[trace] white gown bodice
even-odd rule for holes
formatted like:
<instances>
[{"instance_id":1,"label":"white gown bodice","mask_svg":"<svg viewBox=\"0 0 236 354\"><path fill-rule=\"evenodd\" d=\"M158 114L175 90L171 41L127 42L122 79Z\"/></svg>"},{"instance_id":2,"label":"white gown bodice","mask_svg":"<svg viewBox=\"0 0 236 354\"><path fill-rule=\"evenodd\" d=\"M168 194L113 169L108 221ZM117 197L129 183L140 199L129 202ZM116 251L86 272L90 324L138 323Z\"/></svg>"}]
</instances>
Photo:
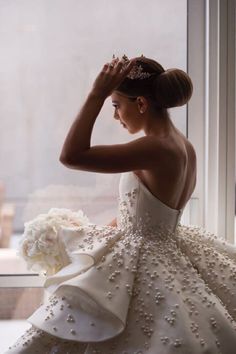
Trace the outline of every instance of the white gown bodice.
<instances>
[{"instance_id":1,"label":"white gown bodice","mask_svg":"<svg viewBox=\"0 0 236 354\"><path fill-rule=\"evenodd\" d=\"M120 228L124 229L128 228L138 229L142 232L147 232L149 235L151 230L155 233L168 230L171 232L175 231L184 209L177 210L170 207L165 204L153 195L137 176L132 171L127 173L123 173L120 180L119 191L119 206L117 218L117 223Z\"/></svg>"}]
</instances>

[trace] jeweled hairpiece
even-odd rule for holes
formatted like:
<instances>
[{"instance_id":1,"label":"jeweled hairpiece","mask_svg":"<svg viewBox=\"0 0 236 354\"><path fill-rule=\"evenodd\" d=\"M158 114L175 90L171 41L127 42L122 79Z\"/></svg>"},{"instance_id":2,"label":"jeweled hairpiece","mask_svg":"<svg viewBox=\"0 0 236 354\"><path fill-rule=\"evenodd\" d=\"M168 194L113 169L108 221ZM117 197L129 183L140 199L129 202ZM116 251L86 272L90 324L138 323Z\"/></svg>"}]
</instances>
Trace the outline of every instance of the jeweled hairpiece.
<instances>
[{"instance_id":1,"label":"jeweled hairpiece","mask_svg":"<svg viewBox=\"0 0 236 354\"><path fill-rule=\"evenodd\" d=\"M151 74L143 71L143 69L141 65L134 65L133 67L127 76L128 78L133 80L134 79L140 79L140 80L148 78L152 75ZM125 55L124 54L122 58L124 62L124 67L127 67L128 63L129 65L129 60L127 56Z\"/></svg>"},{"instance_id":2,"label":"jeweled hairpiece","mask_svg":"<svg viewBox=\"0 0 236 354\"><path fill-rule=\"evenodd\" d=\"M144 72L142 67L141 65L137 65L135 64L127 76L127 78L134 80L132 79L140 79L140 80L148 78L153 75L153 74L146 72ZM123 67L126 68L130 62L127 56L125 55L123 55L122 59L123 63ZM113 59L115 59L115 57L113 54ZM144 57L143 54L142 57Z\"/></svg>"}]
</instances>

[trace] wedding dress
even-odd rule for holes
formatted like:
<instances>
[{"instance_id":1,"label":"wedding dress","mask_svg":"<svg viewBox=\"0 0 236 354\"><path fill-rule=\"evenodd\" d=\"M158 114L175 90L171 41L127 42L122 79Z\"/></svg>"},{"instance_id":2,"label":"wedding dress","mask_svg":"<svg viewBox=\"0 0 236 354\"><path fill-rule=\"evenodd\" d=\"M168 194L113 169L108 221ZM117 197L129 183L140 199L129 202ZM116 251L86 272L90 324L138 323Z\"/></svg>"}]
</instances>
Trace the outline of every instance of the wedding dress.
<instances>
[{"instance_id":1,"label":"wedding dress","mask_svg":"<svg viewBox=\"0 0 236 354\"><path fill-rule=\"evenodd\" d=\"M28 320L33 326L5 353L12 354L132 354L170 354L174 353L189 354L236 354L236 248L230 244L198 227L182 225L180 219L183 211L171 208L156 198L133 172L128 172L121 175L119 190L119 203L117 219L117 227L92 225L82 228L62 228L60 236L72 261L56 274L47 278L45 286L51 294L48 300L36 310Z\"/></svg>"}]
</instances>

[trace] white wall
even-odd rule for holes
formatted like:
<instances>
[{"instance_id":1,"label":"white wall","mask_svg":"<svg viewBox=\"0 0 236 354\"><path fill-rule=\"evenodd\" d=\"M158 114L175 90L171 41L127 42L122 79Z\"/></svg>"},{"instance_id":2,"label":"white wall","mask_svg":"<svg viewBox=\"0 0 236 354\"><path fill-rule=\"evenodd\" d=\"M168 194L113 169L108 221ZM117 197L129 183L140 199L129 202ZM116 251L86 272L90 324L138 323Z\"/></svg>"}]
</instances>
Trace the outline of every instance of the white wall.
<instances>
[{"instance_id":1,"label":"white wall","mask_svg":"<svg viewBox=\"0 0 236 354\"><path fill-rule=\"evenodd\" d=\"M103 64L111 59L113 53L120 55L126 54L132 57L143 54L156 59L166 68L177 67L186 70L187 44L187 7L186 0L150 0L146 2L139 0L83 0L0 0L0 144L0 180L5 181L7 200L15 203L16 209L15 230L22 230L24 220L51 206L84 207L88 213L92 215L91 204L95 196L107 195L106 201L102 204L101 199L97 198L97 216L93 215L95 221L104 222L115 213L115 204L114 197L117 192L118 175L106 175L81 172L67 169L59 163L58 159L64 138L92 83ZM110 143L131 140L125 131L112 119L113 111L108 98L96 123L93 139L94 143ZM173 120L182 131L186 131L186 114L185 107L171 111ZM88 199L86 187L93 191ZM29 203L24 213L28 199ZM86 200L84 204L82 194Z\"/></svg>"}]
</instances>

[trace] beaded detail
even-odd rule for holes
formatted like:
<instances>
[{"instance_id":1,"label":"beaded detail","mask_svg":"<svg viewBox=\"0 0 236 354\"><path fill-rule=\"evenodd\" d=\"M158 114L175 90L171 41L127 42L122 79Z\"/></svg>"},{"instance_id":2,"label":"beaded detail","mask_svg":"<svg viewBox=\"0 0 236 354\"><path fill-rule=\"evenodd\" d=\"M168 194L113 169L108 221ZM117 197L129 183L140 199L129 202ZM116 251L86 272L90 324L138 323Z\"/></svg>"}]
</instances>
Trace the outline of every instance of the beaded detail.
<instances>
[{"instance_id":1,"label":"beaded detail","mask_svg":"<svg viewBox=\"0 0 236 354\"><path fill-rule=\"evenodd\" d=\"M145 193L138 181L129 174L124 174L119 199L118 228L90 225L85 233L78 229L74 235L70 230L66 233L68 249L73 253L74 261L79 260L78 268L86 257L94 261L77 272L67 272L67 278L56 278L58 285L52 293L47 303L41 306L31 317L32 326L7 353L41 353L50 354L54 353L119 354L170 354L174 353L189 354L234 354L236 342L236 248L199 227L181 225L178 212L169 208ZM100 340L106 334L106 340Z\"/></svg>"}]
</instances>

